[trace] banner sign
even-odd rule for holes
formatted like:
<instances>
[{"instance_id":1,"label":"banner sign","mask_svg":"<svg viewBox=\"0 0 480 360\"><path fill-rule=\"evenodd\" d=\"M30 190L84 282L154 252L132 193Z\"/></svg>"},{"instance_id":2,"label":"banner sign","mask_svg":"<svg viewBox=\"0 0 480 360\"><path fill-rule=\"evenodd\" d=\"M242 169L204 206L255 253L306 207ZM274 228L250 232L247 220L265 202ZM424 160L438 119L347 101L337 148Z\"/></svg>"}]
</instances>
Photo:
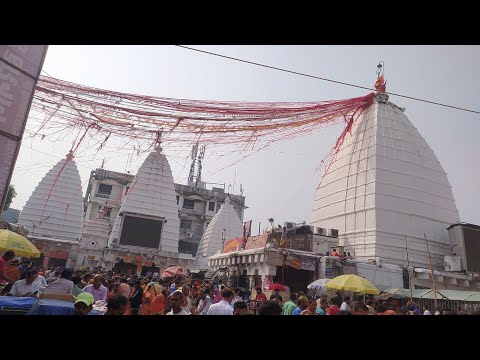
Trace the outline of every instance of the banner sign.
<instances>
[{"instance_id":1,"label":"banner sign","mask_svg":"<svg viewBox=\"0 0 480 360\"><path fill-rule=\"evenodd\" d=\"M248 238L245 246L245 250L258 248L265 247L268 237L268 233L267 233L256 236L250 237Z\"/></svg>"},{"instance_id":2,"label":"banner sign","mask_svg":"<svg viewBox=\"0 0 480 360\"><path fill-rule=\"evenodd\" d=\"M0 208L2 208L8 192L8 186L10 181L26 123L36 83L40 73L48 46L46 45L0 45Z\"/></svg>"},{"instance_id":3,"label":"banner sign","mask_svg":"<svg viewBox=\"0 0 480 360\"><path fill-rule=\"evenodd\" d=\"M251 236L251 228L252 220L248 221L243 223L244 231L244 238L247 238Z\"/></svg>"},{"instance_id":4,"label":"banner sign","mask_svg":"<svg viewBox=\"0 0 480 360\"><path fill-rule=\"evenodd\" d=\"M302 261L300 258L294 256L290 256L289 254L290 261L289 262L289 266L295 269L299 270L301 269Z\"/></svg>"},{"instance_id":5,"label":"banner sign","mask_svg":"<svg viewBox=\"0 0 480 360\"><path fill-rule=\"evenodd\" d=\"M232 252L234 252L240 250L243 242L243 238L238 237L238 238L231 239L225 242L223 250L223 253Z\"/></svg>"},{"instance_id":6,"label":"banner sign","mask_svg":"<svg viewBox=\"0 0 480 360\"><path fill-rule=\"evenodd\" d=\"M304 258L303 260L302 258L301 269L311 271L315 271L316 269L316 263L315 259L308 258Z\"/></svg>"},{"instance_id":7,"label":"banner sign","mask_svg":"<svg viewBox=\"0 0 480 360\"><path fill-rule=\"evenodd\" d=\"M283 254L280 252L276 252L270 251L268 257L268 261L266 262L270 265L277 266L282 266L283 264Z\"/></svg>"}]
</instances>

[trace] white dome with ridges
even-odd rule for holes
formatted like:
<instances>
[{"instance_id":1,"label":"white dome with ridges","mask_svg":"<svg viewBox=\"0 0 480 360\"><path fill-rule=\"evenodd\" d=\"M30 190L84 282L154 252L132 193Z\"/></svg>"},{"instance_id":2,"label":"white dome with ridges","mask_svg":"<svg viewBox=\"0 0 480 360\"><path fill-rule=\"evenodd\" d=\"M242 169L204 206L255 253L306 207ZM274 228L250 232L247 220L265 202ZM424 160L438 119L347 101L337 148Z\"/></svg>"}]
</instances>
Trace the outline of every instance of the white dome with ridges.
<instances>
[{"instance_id":1,"label":"white dome with ridges","mask_svg":"<svg viewBox=\"0 0 480 360\"><path fill-rule=\"evenodd\" d=\"M58 239L79 241L83 223L84 209L81 180L79 172L71 154L68 154L66 158L58 162L44 177L37 186L25 205L18 219L18 224L26 227L29 231L29 236L45 237Z\"/></svg>"},{"instance_id":2,"label":"white dome with ridges","mask_svg":"<svg viewBox=\"0 0 480 360\"><path fill-rule=\"evenodd\" d=\"M199 244L196 257L196 268L200 269L204 269L208 268L208 258L223 248L224 241L243 236L243 225L230 201L230 197L227 197L224 203L212 219L204 233Z\"/></svg>"},{"instance_id":3,"label":"white dome with ridges","mask_svg":"<svg viewBox=\"0 0 480 360\"><path fill-rule=\"evenodd\" d=\"M130 213L141 218L152 219L163 218L163 224L161 230L159 248L163 251L174 253L178 253L179 233L179 225L178 208L176 200L176 196L171 168L165 155L161 153L161 148L157 147L145 160L139 169L137 174L131 185L131 189L125 198L117 216L109 239L109 244L113 243L115 239L119 240L121 246L121 241L120 236L122 228L123 213ZM141 246L141 244L129 244L135 246Z\"/></svg>"},{"instance_id":4,"label":"white dome with ridges","mask_svg":"<svg viewBox=\"0 0 480 360\"><path fill-rule=\"evenodd\" d=\"M447 175L431 148L399 107L388 101L388 96L384 94L376 95L375 102L354 123L351 133L347 135L316 191L312 215L312 225L339 230L340 244L359 259L365 260L378 258L381 262L402 265L406 265L405 235L407 236L410 265L427 267L429 262L424 233L428 239L434 266L443 267L443 256L451 254L447 226L459 221L459 215Z\"/></svg>"}]
</instances>

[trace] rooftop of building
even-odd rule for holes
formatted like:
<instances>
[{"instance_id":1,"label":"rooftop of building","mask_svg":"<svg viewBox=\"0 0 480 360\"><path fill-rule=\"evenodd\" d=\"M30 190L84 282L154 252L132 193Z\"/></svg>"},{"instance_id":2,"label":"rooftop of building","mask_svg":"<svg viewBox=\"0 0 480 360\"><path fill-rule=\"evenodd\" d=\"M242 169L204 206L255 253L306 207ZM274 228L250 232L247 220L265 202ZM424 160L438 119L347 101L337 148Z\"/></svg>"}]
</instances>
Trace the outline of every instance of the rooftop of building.
<instances>
[{"instance_id":1,"label":"rooftop of building","mask_svg":"<svg viewBox=\"0 0 480 360\"><path fill-rule=\"evenodd\" d=\"M222 202L228 195L235 204L242 206L245 206L245 197L241 195L237 195L226 193L224 189L219 187L212 187L212 189L207 189L200 187L193 186L176 183L174 183L176 192L177 192L185 196L197 195L207 201L215 198ZM100 181L110 179L118 182L119 184L126 185L133 182L136 175L117 172L100 168L93 170L91 175L93 179Z\"/></svg>"},{"instance_id":2,"label":"rooftop of building","mask_svg":"<svg viewBox=\"0 0 480 360\"><path fill-rule=\"evenodd\" d=\"M213 187L212 189L208 189L175 183L175 190L182 195L187 196L195 195L199 196L205 200L209 200L215 198L221 201L225 200L228 195L233 203L244 206L245 202L245 197L241 195L237 195L226 193L224 189L222 188Z\"/></svg>"},{"instance_id":3,"label":"rooftop of building","mask_svg":"<svg viewBox=\"0 0 480 360\"><path fill-rule=\"evenodd\" d=\"M109 170L106 170L102 168L98 168L92 171L92 177L97 180L101 181L109 179L114 180L123 185L125 185L132 182L135 177L135 175L130 174L126 173L122 173Z\"/></svg>"},{"instance_id":4,"label":"rooftop of building","mask_svg":"<svg viewBox=\"0 0 480 360\"><path fill-rule=\"evenodd\" d=\"M460 223L456 223L451 225L446 229L448 230L456 226L461 226L473 228L479 230L480 230L480 225L470 224L472 223L458 222Z\"/></svg>"}]
</instances>

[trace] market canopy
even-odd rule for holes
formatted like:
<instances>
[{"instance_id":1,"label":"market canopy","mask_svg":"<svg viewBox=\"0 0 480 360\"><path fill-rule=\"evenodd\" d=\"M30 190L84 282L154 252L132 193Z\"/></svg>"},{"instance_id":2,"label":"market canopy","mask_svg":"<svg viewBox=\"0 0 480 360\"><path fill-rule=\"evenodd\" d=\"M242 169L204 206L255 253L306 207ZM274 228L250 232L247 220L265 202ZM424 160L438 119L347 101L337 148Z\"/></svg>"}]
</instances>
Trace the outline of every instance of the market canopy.
<instances>
[{"instance_id":1,"label":"market canopy","mask_svg":"<svg viewBox=\"0 0 480 360\"><path fill-rule=\"evenodd\" d=\"M437 290L437 299L441 299L453 301L480 302L480 292L471 291L449 290ZM412 298L421 299L435 299L433 289L413 289L412 292ZM410 297L410 289L405 289L393 288L391 289L386 289L384 292L392 295ZM384 297L388 296L384 294Z\"/></svg>"}]
</instances>

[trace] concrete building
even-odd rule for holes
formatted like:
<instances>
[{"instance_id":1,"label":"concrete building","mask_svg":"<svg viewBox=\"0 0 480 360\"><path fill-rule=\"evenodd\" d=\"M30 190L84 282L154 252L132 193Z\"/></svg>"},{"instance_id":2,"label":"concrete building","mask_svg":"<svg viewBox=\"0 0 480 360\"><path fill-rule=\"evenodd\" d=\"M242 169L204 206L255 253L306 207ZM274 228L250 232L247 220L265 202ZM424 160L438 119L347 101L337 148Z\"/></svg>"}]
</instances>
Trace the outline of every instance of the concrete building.
<instances>
[{"instance_id":1,"label":"concrete building","mask_svg":"<svg viewBox=\"0 0 480 360\"><path fill-rule=\"evenodd\" d=\"M32 260L39 265L46 267L51 267L74 268L82 263L78 263L78 256L80 252L80 243L75 240L67 240L49 237L33 236L35 237L27 236L29 239L41 253L40 257Z\"/></svg>"},{"instance_id":2,"label":"concrete building","mask_svg":"<svg viewBox=\"0 0 480 360\"><path fill-rule=\"evenodd\" d=\"M219 252L222 252L225 241L243 236L243 225L239 218L238 213L230 201L230 197L227 197L224 204L220 208L217 214L213 217L203 235L200 242L196 256L196 269L206 269L208 266L208 257Z\"/></svg>"},{"instance_id":3,"label":"concrete building","mask_svg":"<svg viewBox=\"0 0 480 360\"><path fill-rule=\"evenodd\" d=\"M278 241L281 231L273 231L261 235L248 238L244 250L215 254L208 258L208 268L221 272L229 286L240 286L252 290L257 286L264 286L268 278L276 283L288 284L292 289L305 291L307 285L318 278L325 277L325 266L323 266L323 276L319 276L322 270L320 262L325 252L338 247L338 238L313 234L309 226L303 226L289 230L286 248L278 248ZM329 277L333 278L335 274L331 272Z\"/></svg>"},{"instance_id":4,"label":"concrete building","mask_svg":"<svg viewBox=\"0 0 480 360\"><path fill-rule=\"evenodd\" d=\"M459 215L446 173L432 150L404 113L404 109L388 101L387 94L377 94L373 105L358 118L334 158L328 171L319 184L316 192L312 214L312 225L339 230L340 244L358 259L375 260L377 264L389 264L406 265L406 249L405 234L408 242L409 259L411 266L429 268L429 259L424 233L428 241L435 269L443 269L444 256L451 254L451 246L446 228L451 224L459 222Z\"/></svg>"},{"instance_id":5,"label":"concrete building","mask_svg":"<svg viewBox=\"0 0 480 360\"><path fill-rule=\"evenodd\" d=\"M101 219L106 221L112 228L121 206L122 202L132 183L134 175L121 173L103 169L102 167L91 171L89 182L84 200L85 212L85 220L96 219Z\"/></svg>"},{"instance_id":6,"label":"concrete building","mask_svg":"<svg viewBox=\"0 0 480 360\"><path fill-rule=\"evenodd\" d=\"M187 185L179 184L174 184L179 221L179 237L178 252L195 256L202 236L210 222L217 213L227 197L230 196L231 202L240 220L243 221L245 207L245 197L240 195L226 194L223 188L214 187L206 190L206 183L202 181L191 182ZM134 175L120 173L98 168L92 171L84 200L85 204L85 220L104 219L112 228L126 194L132 185Z\"/></svg>"},{"instance_id":7,"label":"concrete building","mask_svg":"<svg viewBox=\"0 0 480 360\"><path fill-rule=\"evenodd\" d=\"M28 229L28 237L41 251L41 258L37 261L46 266L75 266L78 253L80 236L83 223L83 204L81 182L80 176L71 152L66 158L60 161L47 173L34 190L21 212L17 224Z\"/></svg>"},{"instance_id":8,"label":"concrete building","mask_svg":"<svg viewBox=\"0 0 480 360\"><path fill-rule=\"evenodd\" d=\"M179 208L180 228L179 252L189 254L196 256L202 236L210 223L225 202L228 196L230 199L231 205L240 221L243 222L244 211L247 207L245 205L245 197L240 195L226 194L223 188L214 187L210 190L205 188L205 183L201 182L197 184L193 183L188 185L175 184L177 200L177 204Z\"/></svg>"},{"instance_id":9,"label":"concrete building","mask_svg":"<svg viewBox=\"0 0 480 360\"><path fill-rule=\"evenodd\" d=\"M480 273L480 226L467 223L456 223L448 227L448 231L452 248L452 255L445 260L445 266L453 271L473 272Z\"/></svg>"},{"instance_id":10,"label":"concrete building","mask_svg":"<svg viewBox=\"0 0 480 360\"><path fill-rule=\"evenodd\" d=\"M109 225L107 221L99 219L95 220L85 220L81 236L80 249L78 255L77 263L80 265L93 268L97 266L102 266L106 268L112 268L114 263L106 261L104 257L109 237Z\"/></svg>"}]
</instances>

